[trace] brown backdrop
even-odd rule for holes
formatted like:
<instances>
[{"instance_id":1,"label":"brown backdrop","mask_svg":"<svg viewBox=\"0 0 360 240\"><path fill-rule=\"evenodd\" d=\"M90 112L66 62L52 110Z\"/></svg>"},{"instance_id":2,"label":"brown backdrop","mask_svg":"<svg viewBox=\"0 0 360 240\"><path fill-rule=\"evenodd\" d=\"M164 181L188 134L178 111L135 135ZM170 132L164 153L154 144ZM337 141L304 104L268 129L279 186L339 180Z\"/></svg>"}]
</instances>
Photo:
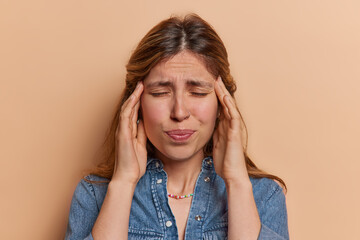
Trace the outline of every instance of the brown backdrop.
<instances>
[{"instance_id":1,"label":"brown backdrop","mask_svg":"<svg viewBox=\"0 0 360 240\"><path fill-rule=\"evenodd\" d=\"M290 235L292 239L359 239L360 214L359 161L360 112L360 3L354 0L238 1L171 1L167 0L117 1L112 0L16 1L2 0L0 4L0 180L1 187L0 210L0 239L63 239L72 195L84 169L93 166L96 151L102 141L123 85L126 61L139 40L154 24L174 13L196 12L211 23L223 39L228 49L232 73L238 83L237 99L249 128L249 149L254 160L263 169L283 177L289 188L287 199Z\"/></svg>"}]
</instances>

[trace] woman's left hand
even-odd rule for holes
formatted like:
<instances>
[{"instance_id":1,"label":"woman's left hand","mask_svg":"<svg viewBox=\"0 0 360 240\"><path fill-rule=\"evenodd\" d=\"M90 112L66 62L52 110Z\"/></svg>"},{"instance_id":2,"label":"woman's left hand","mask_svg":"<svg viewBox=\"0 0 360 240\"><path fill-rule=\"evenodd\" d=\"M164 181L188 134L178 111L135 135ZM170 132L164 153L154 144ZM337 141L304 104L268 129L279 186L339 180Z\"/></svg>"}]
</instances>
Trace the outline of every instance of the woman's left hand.
<instances>
[{"instance_id":1,"label":"woman's left hand","mask_svg":"<svg viewBox=\"0 0 360 240\"><path fill-rule=\"evenodd\" d=\"M216 173L223 178L226 185L228 206L228 239L258 239L259 233L261 228L261 224L253 194L251 182L247 172L245 158L241 138L241 117L234 100L226 88L220 77L215 82L215 91L221 103L221 112L219 118L219 124L213 135L213 158Z\"/></svg>"},{"instance_id":2,"label":"woman's left hand","mask_svg":"<svg viewBox=\"0 0 360 240\"><path fill-rule=\"evenodd\" d=\"M221 104L219 120L218 126L213 135L213 156L215 171L227 183L235 181L237 182L245 181L249 181L249 179L246 167L242 142L241 125L241 116L233 98L227 90L220 76L215 82L215 91Z\"/></svg>"}]
</instances>

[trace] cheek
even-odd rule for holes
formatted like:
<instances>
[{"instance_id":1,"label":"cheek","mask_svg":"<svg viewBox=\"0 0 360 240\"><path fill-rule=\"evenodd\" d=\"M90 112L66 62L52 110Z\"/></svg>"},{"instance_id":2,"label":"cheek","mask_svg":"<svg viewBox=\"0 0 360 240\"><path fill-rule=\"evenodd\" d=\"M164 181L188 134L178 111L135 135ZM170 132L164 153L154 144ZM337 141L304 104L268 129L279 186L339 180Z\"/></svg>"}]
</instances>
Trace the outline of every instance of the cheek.
<instances>
[{"instance_id":1,"label":"cheek","mask_svg":"<svg viewBox=\"0 0 360 240\"><path fill-rule=\"evenodd\" d=\"M157 126L154 125L161 123L164 119L166 117L167 109L165 104L158 101L153 101L152 99L142 95L141 100L141 110L144 122L145 128L146 126L149 130Z\"/></svg>"},{"instance_id":2,"label":"cheek","mask_svg":"<svg viewBox=\"0 0 360 240\"><path fill-rule=\"evenodd\" d=\"M193 105L193 112L196 116L199 121L205 123L209 122L213 123L217 117L218 103L216 98L210 98L212 99L208 99L205 101L200 101L197 103Z\"/></svg>"}]
</instances>

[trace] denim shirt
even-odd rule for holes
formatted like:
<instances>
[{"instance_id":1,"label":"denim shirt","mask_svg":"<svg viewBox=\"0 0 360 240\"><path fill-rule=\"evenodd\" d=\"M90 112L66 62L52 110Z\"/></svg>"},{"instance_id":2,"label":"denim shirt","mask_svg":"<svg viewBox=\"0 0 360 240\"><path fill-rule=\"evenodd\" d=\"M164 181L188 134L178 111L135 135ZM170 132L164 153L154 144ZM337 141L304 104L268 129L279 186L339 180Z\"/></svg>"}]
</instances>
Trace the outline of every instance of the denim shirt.
<instances>
[{"instance_id":1,"label":"denim shirt","mask_svg":"<svg viewBox=\"0 0 360 240\"><path fill-rule=\"evenodd\" d=\"M168 202L167 189L167 175L160 160L149 157L146 172L136 186L131 206L128 233L128 239L132 240L143 239L155 240L166 239L178 239L178 234L175 219ZM186 227L185 234L185 240L206 239L227 239L228 212L226 187L223 179L216 174L211 157L203 159L201 171L197 179ZM258 239L263 240L272 240L289 239L287 219L286 200L281 187L274 181L267 178L250 178L252 185L254 197L261 222L261 227ZM65 239L70 240L93 239L91 232L100 210L107 191L107 183L91 184L82 179L77 186L72 198L67 229ZM109 180L94 175L87 175L86 179L100 181Z\"/></svg>"}]
</instances>

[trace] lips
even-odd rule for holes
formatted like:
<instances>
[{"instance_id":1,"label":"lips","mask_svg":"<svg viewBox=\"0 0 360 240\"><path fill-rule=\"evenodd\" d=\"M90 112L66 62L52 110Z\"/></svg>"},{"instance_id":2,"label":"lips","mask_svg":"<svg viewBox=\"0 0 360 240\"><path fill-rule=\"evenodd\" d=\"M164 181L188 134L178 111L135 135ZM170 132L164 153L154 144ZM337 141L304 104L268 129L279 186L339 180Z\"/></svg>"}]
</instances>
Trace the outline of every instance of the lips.
<instances>
[{"instance_id":1,"label":"lips","mask_svg":"<svg viewBox=\"0 0 360 240\"><path fill-rule=\"evenodd\" d=\"M174 130L166 131L166 134L173 140L177 142L183 142L187 140L192 136L195 131L190 129L176 129Z\"/></svg>"}]
</instances>

